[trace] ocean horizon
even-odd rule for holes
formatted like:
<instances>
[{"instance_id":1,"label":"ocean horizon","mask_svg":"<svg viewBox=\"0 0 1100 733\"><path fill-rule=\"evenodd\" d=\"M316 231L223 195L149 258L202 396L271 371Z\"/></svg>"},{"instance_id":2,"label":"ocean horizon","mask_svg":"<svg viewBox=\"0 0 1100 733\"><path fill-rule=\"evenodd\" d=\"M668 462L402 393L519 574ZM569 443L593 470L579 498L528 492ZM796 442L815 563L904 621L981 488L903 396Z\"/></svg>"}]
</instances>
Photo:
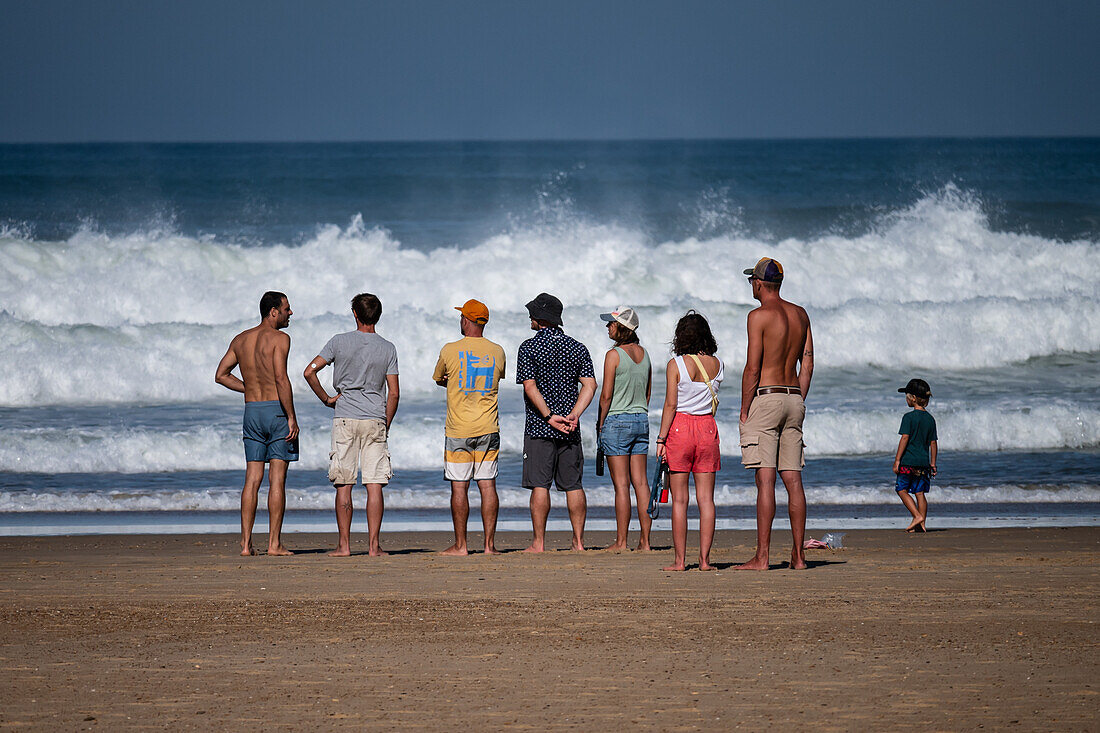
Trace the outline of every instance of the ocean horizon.
<instances>
[{"instance_id":1,"label":"ocean horizon","mask_svg":"<svg viewBox=\"0 0 1100 733\"><path fill-rule=\"evenodd\" d=\"M401 142L363 143L0 144L0 329L5 345L0 383L0 534L190 531L236 526L243 461L240 397L213 383L214 368L233 334L257 322L256 302L266 289L286 291L292 304L290 371L302 430L302 460L289 469L287 531L320 531L331 516L332 492L326 481L329 416L299 375L332 334L353 329L348 302L356 292L375 292L384 303L379 332L398 346L403 397L390 439L396 475L387 492L387 530L449 527L448 489L442 478L444 394L429 378L441 345L459 337L453 306L475 296L491 307L487 336L503 346L510 362L501 390L502 529L524 528L526 492L518 487L523 397L512 372L517 345L530 335L523 303L544 290L565 302L565 330L587 345L598 368L609 343L598 314L622 303L636 307L658 378L676 319L692 307L709 318L728 372L718 416L724 456L716 494L720 527L748 529L754 497L751 473L740 468L736 416L746 314L755 305L741 271L763 256L776 257L787 269L784 296L806 307L813 322L817 364L806 419L809 524L815 529L895 526L908 515L894 494L890 467L905 404L895 390L915 375L930 381L940 434L941 470L929 498L933 526L1095 526L1100 507L1100 138ZM585 477L593 529L611 526L610 478L595 478L590 460ZM581 422L587 456L594 454L594 405ZM656 428L664 380L655 378L650 418ZM564 522L564 508L555 506L551 527Z\"/></svg>"}]
</instances>

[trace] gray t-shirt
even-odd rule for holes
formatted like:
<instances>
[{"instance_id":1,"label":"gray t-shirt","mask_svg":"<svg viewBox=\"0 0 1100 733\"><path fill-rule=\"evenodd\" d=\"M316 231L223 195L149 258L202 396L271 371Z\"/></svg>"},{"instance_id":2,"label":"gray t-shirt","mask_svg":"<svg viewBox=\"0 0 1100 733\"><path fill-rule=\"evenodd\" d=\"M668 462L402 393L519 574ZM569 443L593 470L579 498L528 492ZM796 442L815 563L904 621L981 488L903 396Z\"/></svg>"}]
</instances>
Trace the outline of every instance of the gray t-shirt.
<instances>
[{"instance_id":1,"label":"gray t-shirt","mask_svg":"<svg viewBox=\"0 0 1100 733\"><path fill-rule=\"evenodd\" d=\"M335 417L354 419L385 419L385 410L387 386L386 375L398 375L397 353L393 344L376 333L366 333L358 330L334 335L323 348L318 356L333 365L333 388L341 395L335 405Z\"/></svg>"}]
</instances>

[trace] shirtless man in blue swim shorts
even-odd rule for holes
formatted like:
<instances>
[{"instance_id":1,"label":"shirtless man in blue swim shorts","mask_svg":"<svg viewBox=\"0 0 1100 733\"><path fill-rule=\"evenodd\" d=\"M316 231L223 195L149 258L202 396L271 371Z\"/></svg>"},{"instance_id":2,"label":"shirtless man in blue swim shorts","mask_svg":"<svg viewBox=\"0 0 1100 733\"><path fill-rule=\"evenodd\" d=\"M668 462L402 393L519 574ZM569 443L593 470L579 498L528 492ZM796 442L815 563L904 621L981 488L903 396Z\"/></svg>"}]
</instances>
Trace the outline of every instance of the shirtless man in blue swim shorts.
<instances>
[{"instance_id":1,"label":"shirtless man in blue swim shorts","mask_svg":"<svg viewBox=\"0 0 1100 733\"><path fill-rule=\"evenodd\" d=\"M215 381L228 389L245 394L244 441L246 461L246 477L241 499L241 515L242 521L241 556L256 555L251 536L257 507L258 491L263 479L266 463L270 463L268 500L269 522L268 555L292 555L281 543L281 527L285 506L285 481L289 462L298 460L298 426L294 410L292 388L286 371L291 338L281 330L287 327L292 313L287 297L283 293L268 291L261 298L259 309L262 321L258 325L235 336L218 366ZM242 378L236 377L231 371L239 365Z\"/></svg>"}]
</instances>

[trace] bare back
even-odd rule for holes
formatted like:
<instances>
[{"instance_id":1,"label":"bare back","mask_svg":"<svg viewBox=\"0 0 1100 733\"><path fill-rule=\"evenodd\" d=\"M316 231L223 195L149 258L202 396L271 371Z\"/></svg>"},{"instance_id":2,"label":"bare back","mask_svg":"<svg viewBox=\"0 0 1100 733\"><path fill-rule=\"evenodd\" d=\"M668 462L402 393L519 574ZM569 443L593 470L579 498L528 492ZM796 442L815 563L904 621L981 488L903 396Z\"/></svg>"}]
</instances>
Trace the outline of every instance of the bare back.
<instances>
[{"instance_id":1,"label":"bare back","mask_svg":"<svg viewBox=\"0 0 1100 733\"><path fill-rule=\"evenodd\" d=\"M762 305L757 310L762 328L762 353L760 385L799 386L798 366L804 352L809 331L809 319L804 309L797 305L777 298L773 303Z\"/></svg>"},{"instance_id":2,"label":"bare back","mask_svg":"<svg viewBox=\"0 0 1100 733\"><path fill-rule=\"evenodd\" d=\"M277 371L277 352L281 346L284 352L289 342L289 335L262 324L236 335L229 348L236 357L244 384L245 402L279 400L276 381Z\"/></svg>"}]
</instances>

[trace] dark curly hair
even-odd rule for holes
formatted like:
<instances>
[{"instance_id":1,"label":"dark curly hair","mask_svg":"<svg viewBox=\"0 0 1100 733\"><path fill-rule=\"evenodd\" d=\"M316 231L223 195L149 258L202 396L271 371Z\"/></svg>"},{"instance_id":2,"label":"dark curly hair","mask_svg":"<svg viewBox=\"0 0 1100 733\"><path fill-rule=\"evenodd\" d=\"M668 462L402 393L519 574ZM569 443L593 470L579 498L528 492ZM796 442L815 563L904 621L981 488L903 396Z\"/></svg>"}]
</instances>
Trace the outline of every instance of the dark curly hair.
<instances>
[{"instance_id":1,"label":"dark curly hair","mask_svg":"<svg viewBox=\"0 0 1100 733\"><path fill-rule=\"evenodd\" d=\"M707 355L713 355L718 351L718 346L705 317L693 310L689 310L677 323L672 344L672 352L678 356L701 353Z\"/></svg>"}]
</instances>

